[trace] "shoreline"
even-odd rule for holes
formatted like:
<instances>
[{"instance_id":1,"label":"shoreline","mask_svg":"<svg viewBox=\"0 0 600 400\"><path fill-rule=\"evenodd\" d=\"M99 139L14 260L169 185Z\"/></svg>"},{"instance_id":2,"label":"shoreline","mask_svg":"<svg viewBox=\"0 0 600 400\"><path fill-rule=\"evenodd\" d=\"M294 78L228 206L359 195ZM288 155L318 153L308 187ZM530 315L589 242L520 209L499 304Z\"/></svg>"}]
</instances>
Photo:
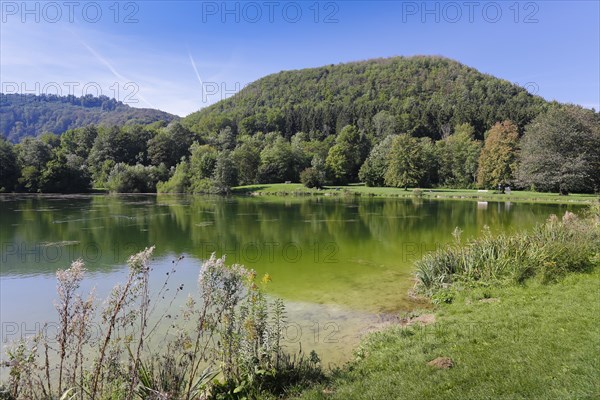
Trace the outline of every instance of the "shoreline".
<instances>
[{"instance_id":1,"label":"shoreline","mask_svg":"<svg viewBox=\"0 0 600 400\"><path fill-rule=\"evenodd\" d=\"M322 189L309 189L300 184L290 183L292 184L262 184L236 187L231 190L233 195L285 197L319 196L328 197L341 197L348 196L386 198L422 199L437 200L458 200L496 202L516 202L562 204L578 204L587 205L600 201L600 196L593 194L572 194L565 196L554 193L548 193L513 190L511 194L497 194L493 191L480 191L476 189L420 189L414 188L406 190L401 188L383 187L369 187L356 185L338 186L328 186Z\"/></svg>"},{"instance_id":2,"label":"shoreline","mask_svg":"<svg viewBox=\"0 0 600 400\"><path fill-rule=\"evenodd\" d=\"M342 198L346 197L403 199L422 200L446 200L503 203L533 203L571 205L588 205L600 202L600 194L590 194L575 193L564 196L557 193L549 193L513 190L511 194L502 194L491 191L480 191L476 189L430 189L410 188L406 190L401 188L385 187L369 187L357 185L337 186L327 186L322 189L308 189L301 184L293 183L287 184L261 184L233 187L229 195L177 193L112 193L100 190L96 190L85 193L32 193L24 192L0 193L0 199L20 197L34 198L79 197L116 196L130 197L135 196L143 196L226 197L259 197L275 199L313 197Z\"/></svg>"}]
</instances>

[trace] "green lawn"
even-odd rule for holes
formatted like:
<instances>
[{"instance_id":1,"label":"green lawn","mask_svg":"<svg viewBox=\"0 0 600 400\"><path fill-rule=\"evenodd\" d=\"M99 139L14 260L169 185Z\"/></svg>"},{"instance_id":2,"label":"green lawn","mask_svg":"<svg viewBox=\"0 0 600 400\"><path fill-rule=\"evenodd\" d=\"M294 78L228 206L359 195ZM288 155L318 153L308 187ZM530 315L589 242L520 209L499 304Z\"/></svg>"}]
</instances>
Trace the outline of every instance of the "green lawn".
<instances>
[{"instance_id":1,"label":"green lawn","mask_svg":"<svg viewBox=\"0 0 600 400\"><path fill-rule=\"evenodd\" d=\"M233 194L276 195L284 196L291 195L344 195L351 194L387 197L408 197L421 196L425 198L436 198L465 199L485 201L526 201L568 203L590 203L599 200L599 195L581 194L571 194L567 196L561 196L556 193L544 193L528 191L512 191L510 195L506 194L495 194L492 190L485 192L467 189L411 189L407 191L401 188L379 187L367 187L363 185L329 186L322 190L309 189L298 183L288 184L262 184L237 187L233 189Z\"/></svg>"},{"instance_id":2,"label":"green lawn","mask_svg":"<svg viewBox=\"0 0 600 400\"><path fill-rule=\"evenodd\" d=\"M451 304L444 304L436 311L437 323L421 327L393 328L370 336L356 352L356 360L337 372L328 384L313 388L303 393L301 399L445 399L600 399L600 270L587 274L572 274L554 285L542 285L534 281L525 287L519 286L471 290L464 293ZM437 369L426 364L437 357L450 357L455 365L449 369ZM486 302L481 298L493 298Z\"/></svg>"}]
</instances>

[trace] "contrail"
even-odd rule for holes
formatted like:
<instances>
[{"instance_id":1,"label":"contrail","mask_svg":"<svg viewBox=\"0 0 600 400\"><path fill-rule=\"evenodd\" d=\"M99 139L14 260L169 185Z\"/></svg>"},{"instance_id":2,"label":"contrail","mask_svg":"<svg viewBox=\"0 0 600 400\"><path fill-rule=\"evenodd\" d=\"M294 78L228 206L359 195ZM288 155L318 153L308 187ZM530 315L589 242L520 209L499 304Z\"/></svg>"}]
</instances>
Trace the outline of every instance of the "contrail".
<instances>
[{"instance_id":1,"label":"contrail","mask_svg":"<svg viewBox=\"0 0 600 400\"><path fill-rule=\"evenodd\" d=\"M117 71L110 63L110 62L103 57L84 41L80 39L81 44L98 60L108 68L111 72L116 77L120 80L126 82L132 82L126 78ZM145 97L138 92L137 94L146 104L152 108L155 108Z\"/></svg>"},{"instance_id":2,"label":"contrail","mask_svg":"<svg viewBox=\"0 0 600 400\"><path fill-rule=\"evenodd\" d=\"M192 66L199 81L201 85L202 88L203 86L203 82L200 76L197 68L192 56L190 52L188 51L189 58L191 62Z\"/></svg>"}]
</instances>

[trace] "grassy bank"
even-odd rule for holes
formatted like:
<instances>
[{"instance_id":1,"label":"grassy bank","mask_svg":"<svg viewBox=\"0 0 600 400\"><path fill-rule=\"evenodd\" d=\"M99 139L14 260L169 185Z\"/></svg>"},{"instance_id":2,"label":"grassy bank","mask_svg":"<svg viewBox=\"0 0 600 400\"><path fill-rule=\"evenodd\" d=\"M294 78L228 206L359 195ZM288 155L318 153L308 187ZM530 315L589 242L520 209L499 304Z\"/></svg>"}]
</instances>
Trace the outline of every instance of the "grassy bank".
<instances>
[{"instance_id":1,"label":"grassy bank","mask_svg":"<svg viewBox=\"0 0 600 400\"><path fill-rule=\"evenodd\" d=\"M427 267L434 284L420 283L420 290L431 295L437 305L434 318L430 316L425 321L435 321L430 324L398 325L388 330L370 335L355 352L355 360L333 375L328 383L302 393L301 399L591 399L600 398L600 357L600 329L597 324L600 313L599 213L582 220L569 215L561 221L554 219L539 230L546 230L546 235L517 243L532 249L528 257L537 256L529 262L532 267L526 279L515 279L513 272L522 271L522 265L508 265L498 268L519 246L506 244L504 239L485 238L487 253L477 250L480 243L456 244L420 262L420 272ZM444 358L448 368L427 364L439 358ZM464 265L477 266L473 269L464 269ZM458 254L468 261L463 264ZM549 247L541 245L544 239Z\"/></svg>"},{"instance_id":2,"label":"grassy bank","mask_svg":"<svg viewBox=\"0 0 600 400\"><path fill-rule=\"evenodd\" d=\"M599 288L600 274L597 270L591 273L571 275L555 285L544 285L536 282L523 287L512 287L464 292L453 303L440 306L436 314L437 322L427 326L399 327L371 335L356 352L357 360L334 377L330 384L314 388L303 395L302 399L561 399L600 399L599 370L600 332L597 321L600 314ZM438 369L426 364L438 357L450 357L455 365L449 369Z\"/></svg>"},{"instance_id":3,"label":"grassy bank","mask_svg":"<svg viewBox=\"0 0 600 400\"><path fill-rule=\"evenodd\" d=\"M571 194L567 196L562 196L557 193L546 193L527 191L513 191L509 194L496 194L492 191L483 192L469 189L411 189L407 191L401 188L381 187L367 187L362 185L330 186L320 190L307 188L301 184L292 183L290 184L262 184L237 187L233 189L233 194L248 195L295 196L310 195L339 196L348 195L390 197L414 197L448 199L459 199L485 201L513 201L559 203L592 203L599 200L599 195L583 194Z\"/></svg>"}]
</instances>

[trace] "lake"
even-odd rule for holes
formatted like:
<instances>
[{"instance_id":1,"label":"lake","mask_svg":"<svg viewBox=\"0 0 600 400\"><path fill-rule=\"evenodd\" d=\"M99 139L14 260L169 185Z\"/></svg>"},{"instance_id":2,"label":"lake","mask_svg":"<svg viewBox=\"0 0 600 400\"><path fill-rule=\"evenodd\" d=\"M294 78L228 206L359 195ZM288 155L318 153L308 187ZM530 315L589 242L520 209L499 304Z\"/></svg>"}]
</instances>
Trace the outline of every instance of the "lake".
<instances>
[{"instance_id":1,"label":"lake","mask_svg":"<svg viewBox=\"0 0 600 400\"><path fill-rule=\"evenodd\" d=\"M326 363L340 363L351 358L351 350L365 333L382 325L388 315L425 306L413 303L407 293L414 284L413 261L452 240L455 227L462 229L464 239L478 236L486 225L495 233L523 230L543 221L550 215L582 209L574 205L538 204L498 202L482 203L467 201L333 197L282 198L278 197L189 197L141 195L113 196L103 195L39 196L0 195L0 236L2 248L0 274L0 320L2 324L2 344L40 329L45 323L56 320L53 303L56 288L55 271L69 267L71 260L83 258L89 271L83 289L96 288L97 297L104 298L115 283L125 280L127 256L155 244L152 283L156 288L175 264L176 272L169 283L175 286L184 285L183 293L173 302L174 316L185 299L185 292L196 291L198 274L202 263L211 253L226 254L228 263L241 263L273 278L268 290L270 296L282 298L287 306L286 348L291 351L315 349ZM182 255L183 259L176 264L172 262Z\"/></svg>"}]
</instances>

